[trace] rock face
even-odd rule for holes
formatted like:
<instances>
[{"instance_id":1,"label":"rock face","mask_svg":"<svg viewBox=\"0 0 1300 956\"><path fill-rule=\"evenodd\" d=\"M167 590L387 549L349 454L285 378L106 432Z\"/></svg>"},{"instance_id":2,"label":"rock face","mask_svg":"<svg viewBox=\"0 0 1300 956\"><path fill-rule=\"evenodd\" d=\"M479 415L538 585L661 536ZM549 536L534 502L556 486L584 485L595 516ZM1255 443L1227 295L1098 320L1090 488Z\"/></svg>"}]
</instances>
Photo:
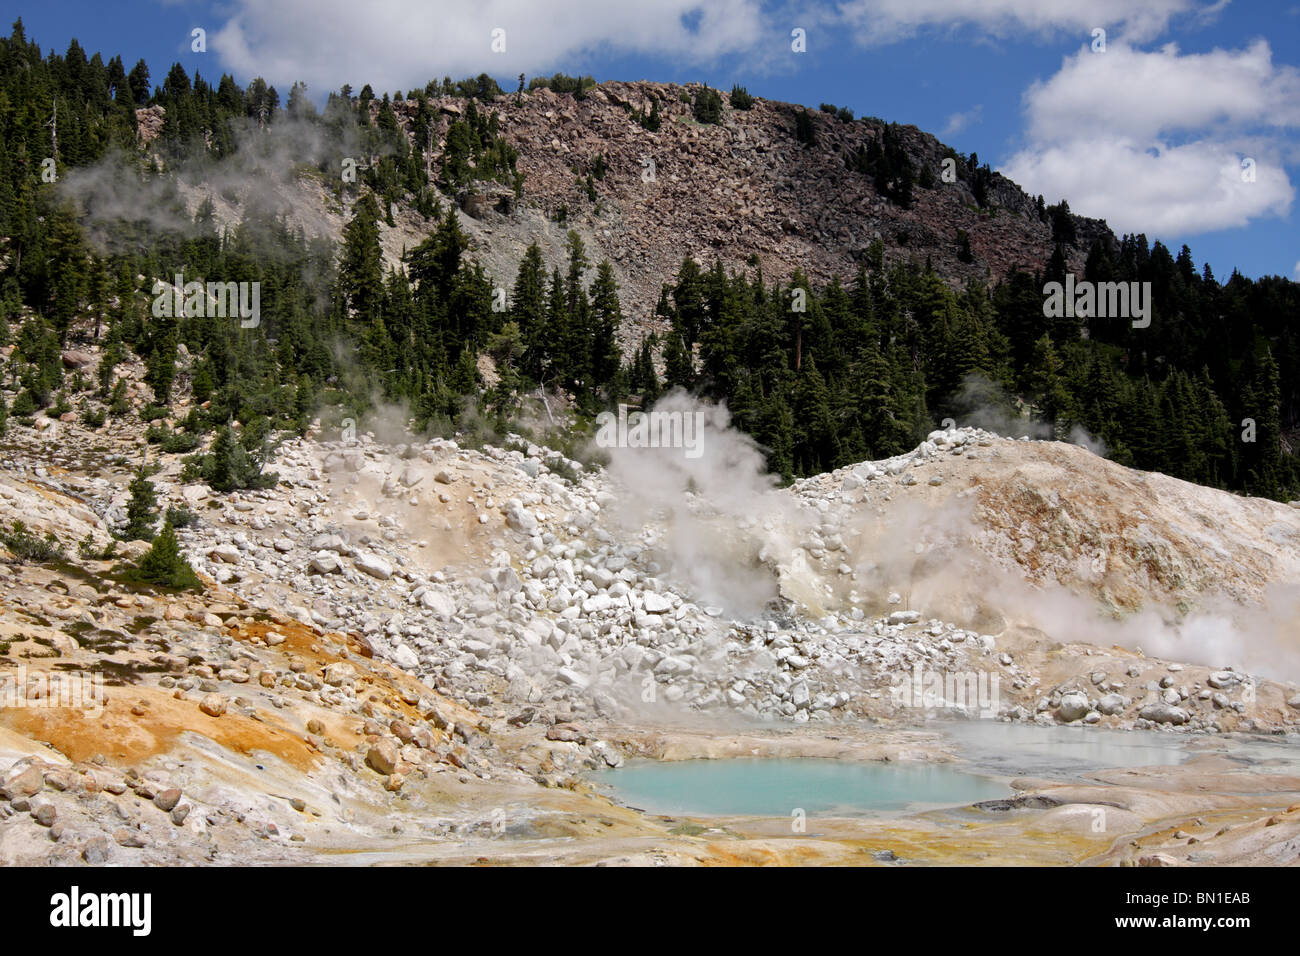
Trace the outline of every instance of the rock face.
<instances>
[{"instance_id":1,"label":"rock face","mask_svg":"<svg viewBox=\"0 0 1300 956\"><path fill-rule=\"evenodd\" d=\"M165 108L159 104L142 108L136 109L137 133L139 141L142 145L147 146L151 143L161 134L165 121Z\"/></svg>"},{"instance_id":2,"label":"rock face","mask_svg":"<svg viewBox=\"0 0 1300 956\"><path fill-rule=\"evenodd\" d=\"M1081 449L954 428L933 433L912 452L768 490L737 513L701 486L672 500L672 524L634 504L618 470L586 468L517 434L473 450L439 438L385 446L366 434L343 443L291 437L276 448L276 488L222 495L180 481L181 460L160 455L159 504L207 502L177 540L207 584L202 594L158 594L119 587L106 562L66 548L78 574L36 562L0 561L0 642L29 666L132 674L112 687L103 719L75 720L72 733L0 706L0 864L20 831L31 859L73 863L203 862L214 845L227 859L281 860L332 832L365 832L348 814L368 815L377 841L414 817L432 845L481 836L494 800L524 801L533 786L568 791L573 777L641 752L627 728L665 723L780 727L774 736L835 738L864 719L902 728L933 717L982 717L1036 724L1174 729L1206 736L1237 730L1284 734L1300 725L1296 689L1257 678L1242 659L1183 665L1112 645L1095 629L1083 643L1059 636L1064 616L1038 630L1010 622L996 606L946 607L935 589L912 588L930 566L959 581L943 551L954 539L1026 579L1104 585L1111 594L1215 578L1247 595L1268 579L1253 534L1288 540L1300 511L1111 469ZM77 466L76 453L109 441L135 448L140 425L92 434L73 421L56 447L19 422L5 436L22 453L0 462L0 527L19 519L65 543L105 541L126 510L128 473L93 451L93 467ZM1212 549L1182 554L1190 523L1177 509L1187 503L1234 518ZM718 569L750 578L761 599L746 603L711 590ZM465 794L454 821L430 818L429 792ZM1097 548L1099 571L1060 561L1069 549ZM873 524L894 510L928 515L920 525ZM1283 584L1294 559L1283 550L1266 567ZM85 758L52 765L52 750ZM1141 529L1122 519L1141 510Z\"/></svg>"},{"instance_id":3,"label":"rock face","mask_svg":"<svg viewBox=\"0 0 1300 956\"><path fill-rule=\"evenodd\" d=\"M478 240L476 253L492 273L513 277L520 252L534 237L548 243L538 220L564 206L568 210L566 228L577 228L594 257L610 259L623 294L626 343L639 341L652 317L661 282L676 272L685 254L740 270L756 254L767 276L785 281L798 268L818 282L854 274L874 240L881 241L886 261L926 258L952 284L1002 275L1016 265L1039 268L1052 251L1050 226L1039 214L1033 198L996 173L988 190L995 217L979 210L964 167L955 183L940 179L946 148L934 137L908 125L897 130L915 169L928 167L937 185L914 190L915 204L906 210L877 193L870 177L846 168L845 158L882 134L883 122L870 117L849 121L809 109L817 141L807 149L793 137L798 106L756 98L750 110L724 109L720 125L698 125L689 102L698 86L641 82L605 82L580 99L544 89L503 97L484 107L496 115L503 137L520 151L518 167L525 177L523 200L477 188L461 198L462 226ZM434 98L435 169L449 124L460 117L464 101ZM1093 237L1110 234L1103 223L1076 217L1079 246L1068 251L1071 267L1079 272ZM657 99L663 123L656 133L643 129L631 115ZM411 98L391 104L401 128L409 134L420 103ZM588 198L582 180L599 154L608 172L593 180L597 201ZM958 230L968 233L974 262L961 262Z\"/></svg>"}]
</instances>

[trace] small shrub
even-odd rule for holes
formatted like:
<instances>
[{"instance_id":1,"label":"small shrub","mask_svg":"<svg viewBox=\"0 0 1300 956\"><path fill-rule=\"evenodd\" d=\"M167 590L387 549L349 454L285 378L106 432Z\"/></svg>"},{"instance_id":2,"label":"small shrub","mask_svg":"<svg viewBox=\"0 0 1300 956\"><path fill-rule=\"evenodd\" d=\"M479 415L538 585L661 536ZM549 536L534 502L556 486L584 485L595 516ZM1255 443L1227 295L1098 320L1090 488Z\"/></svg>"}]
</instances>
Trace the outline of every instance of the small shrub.
<instances>
[{"instance_id":1,"label":"small shrub","mask_svg":"<svg viewBox=\"0 0 1300 956\"><path fill-rule=\"evenodd\" d=\"M135 567L125 574L128 578L169 590L202 590L202 583L189 563L180 552L178 541L171 525L166 523L155 539L149 551L143 556Z\"/></svg>"},{"instance_id":2,"label":"small shrub","mask_svg":"<svg viewBox=\"0 0 1300 956\"><path fill-rule=\"evenodd\" d=\"M15 397L11 409L12 414L16 417L23 418L31 417L37 411L37 404L33 395L30 389L24 389Z\"/></svg>"},{"instance_id":3,"label":"small shrub","mask_svg":"<svg viewBox=\"0 0 1300 956\"><path fill-rule=\"evenodd\" d=\"M198 516L186 506L168 507L165 516L165 523L177 529L196 526L199 520Z\"/></svg>"},{"instance_id":4,"label":"small shrub","mask_svg":"<svg viewBox=\"0 0 1300 956\"><path fill-rule=\"evenodd\" d=\"M88 533L78 544L78 552L83 559L90 560L111 560L116 554L117 541L110 540L105 547L100 548L95 545L93 535Z\"/></svg>"},{"instance_id":5,"label":"small shrub","mask_svg":"<svg viewBox=\"0 0 1300 956\"><path fill-rule=\"evenodd\" d=\"M151 424L145 434L146 441L160 446L162 452L176 454L193 452L201 443L201 437L197 434L189 432L180 433L156 424Z\"/></svg>"},{"instance_id":6,"label":"small shrub","mask_svg":"<svg viewBox=\"0 0 1300 956\"><path fill-rule=\"evenodd\" d=\"M748 93L744 86L737 85L733 87L730 96L730 104L733 109L747 111L752 108L754 101L754 97Z\"/></svg>"},{"instance_id":7,"label":"small shrub","mask_svg":"<svg viewBox=\"0 0 1300 956\"><path fill-rule=\"evenodd\" d=\"M579 479L578 474L565 458L557 456L546 459L546 466L552 473L565 480L571 483L577 483Z\"/></svg>"},{"instance_id":8,"label":"small shrub","mask_svg":"<svg viewBox=\"0 0 1300 956\"><path fill-rule=\"evenodd\" d=\"M716 124L721 121L722 113L722 102L720 94L716 91L706 86L695 94L693 106L693 113L696 120L701 123L708 124Z\"/></svg>"},{"instance_id":9,"label":"small shrub","mask_svg":"<svg viewBox=\"0 0 1300 956\"><path fill-rule=\"evenodd\" d=\"M652 132L658 132L662 123L659 111L659 103L657 97L651 97L651 108L648 116L642 109L638 109L633 115L633 119L646 130Z\"/></svg>"},{"instance_id":10,"label":"small shrub","mask_svg":"<svg viewBox=\"0 0 1300 956\"><path fill-rule=\"evenodd\" d=\"M19 562L45 563L63 558L63 552L55 535L49 532L43 539L30 532L21 520L15 520L9 531L0 531L0 544L10 551Z\"/></svg>"},{"instance_id":11,"label":"small shrub","mask_svg":"<svg viewBox=\"0 0 1300 956\"><path fill-rule=\"evenodd\" d=\"M815 144L816 140L815 128L810 115L806 109L801 109L795 115L796 126L794 131L796 140L807 148Z\"/></svg>"}]
</instances>

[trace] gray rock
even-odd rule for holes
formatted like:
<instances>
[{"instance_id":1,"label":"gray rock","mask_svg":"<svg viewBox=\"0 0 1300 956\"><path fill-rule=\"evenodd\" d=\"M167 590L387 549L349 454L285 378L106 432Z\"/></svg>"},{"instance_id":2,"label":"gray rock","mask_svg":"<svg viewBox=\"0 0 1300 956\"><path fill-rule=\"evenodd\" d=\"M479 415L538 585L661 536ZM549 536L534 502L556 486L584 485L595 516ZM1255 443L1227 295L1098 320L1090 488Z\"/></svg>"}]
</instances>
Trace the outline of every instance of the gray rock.
<instances>
[{"instance_id":1,"label":"gray rock","mask_svg":"<svg viewBox=\"0 0 1300 956\"><path fill-rule=\"evenodd\" d=\"M498 593L504 597L510 597L522 589L522 582L517 572L510 566L495 568L491 573L492 583Z\"/></svg>"},{"instance_id":2,"label":"gray rock","mask_svg":"<svg viewBox=\"0 0 1300 956\"><path fill-rule=\"evenodd\" d=\"M1063 695L1057 711L1057 718L1065 722L1082 719L1090 710L1089 701L1086 695L1080 692L1071 692Z\"/></svg>"},{"instance_id":3,"label":"gray rock","mask_svg":"<svg viewBox=\"0 0 1300 956\"><path fill-rule=\"evenodd\" d=\"M581 688L587 687L590 683L589 679L572 668L568 667L562 667L557 670L556 675L560 680L569 685Z\"/></svg>"},{"instance_id":4,"label":"gray rock","mask_svg":"<svg viewBox=\"0 0 1300 956\"><path fill-rule=\"evenodd\" d=\"M667 597L652 591L648 591L644 593L643 602L645 613L650 614L666 614L672 610L672 601Z\"/></svg>"},{"instance_id":5,"label":"gray rock","mask_svg":"<svg viewBox=\"0 0 1300 956\"><path fill-rule=\"evenodd\" d=\"M341 553L346 553L346 546L342 537L336 534L322 534L313 538L311 542L311 549L318 551L331 551Z\"/></svg>"},{"instance_id":6,"label":"gray rock","mask_svg":"<svg viewBox=\"0 0 1300 956\"><path fill-rule=\"evenodd\" d=\"M116 830L113 835L114 839L120 846L128 848L140 848L146 846L143 834L140 831L124 827Z\"/></svg>"},{"instance_id":7,"label":"gray rock","mask_svg":"<svg viewBox=\"0 0 1300 956\"><path fill-rule=\"evenodd\" d=\"M1113 715L1122 712L1126 704L1126 700L1122 695L1111 693L1102 697L1098 704L1097 710L1104 715Z\"/></svg>"},{"instance_id":8,"label":"gray rock","mask_svg":"<svg viewBox=\"0 0 1300 956\"><path fill-rule=\"evenodd\" d=\"M1143 707L1139 713L1139 717L1154 723L1181 725L1188 721L1189 715L1187 711L1179 707L1163 702L1156 702Z\"/></svg>"},{"instance_id":9,"label":"gray rock","mask_svg":"<svg viewBox=\"0 0 1300 956\"><path fill-rule=\"evenodd\" d=\"M354 565L357 569L370 576L383 581L390 579L393 573L393 567L385 560L370 552L362 552L355 556L353 560Z\"/></svg>"},{"instance_id":10,"label":"gray rock","mask_svg":"<svg viewBox=\"0 0 1300 956\"><path fill-rule=\"evenodd\" d=\"M503 510L504 512L507 526L523 534L532 535L538 530L538 522L535 516L525 509L519 499L510 499Z\"/></svg>"},{"instance_id":11,"label":"gray rock","mask_svg":"<svg viewBox=\"0 0 1300 956\"><path fill-rule=\"evenodd\" d=\"M421 589L418 598L420 605L427 610L433 612L434 616L445 622L451 620L456 610L455 602L448 594L429 586Z\"/></svg>"},{"instance_id":12,"label":"gray rock","mask_svg":"<svg viewBox=\"0 0 1300 956\"><path fill-rule=\"evenodd\" d=\"M82 849L81 856L86 863L93 865L105 863L109 859L111 847L108 839L102 834L95 834L88 839Z\"/></svg>"},{"instance_id":13,"label":"gray rock","mask_svg":"<svg viewBox=\"0 0 1300 956\"><path fill-rule=\"evenodd\" d=\"M334 554L327 552L321 552L313 557L309 563L309 572L317 574L329 574L337 572L341 566L339 560Z\"/></svg>"},{"instance_id":14,"label":"gray rock","mask_svg":"<svg viewBox=\"0 0 1300 956\"><path fill-rule=\"evenodd\" d=\"M231 564L237 564L240 560L240 550L232 545L219 545L209 550L207 557L211 560Z\"/></svg>"}]
</instances>

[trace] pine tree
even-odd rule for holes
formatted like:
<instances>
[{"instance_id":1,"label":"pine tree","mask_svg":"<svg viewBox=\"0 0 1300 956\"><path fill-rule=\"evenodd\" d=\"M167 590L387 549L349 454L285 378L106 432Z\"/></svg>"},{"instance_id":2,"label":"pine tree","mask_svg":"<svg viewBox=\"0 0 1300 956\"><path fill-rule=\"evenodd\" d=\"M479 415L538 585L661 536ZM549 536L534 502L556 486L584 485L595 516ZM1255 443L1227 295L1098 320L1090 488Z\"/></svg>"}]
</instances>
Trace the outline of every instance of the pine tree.
<instances>
[{"instance_id":1,"label":"pine tree","mask_svg":"<svg viewBox=\"0 0 1300 956\"><path fill-rule=\"evenodd\" d=\"M373 195L367 192L355 206L353 217L343 229L343 247L339 268L340 290L349 306L362 321L373 321L379 317L383 299L383 282L382 259L377 223L380 213Z\"/></svg>"},{"instance_id":2,"label":"pine tree","mask_svg":"<svg viewBox=\"0 0 1300 956\"><path fill-rule=\"evenodd\" d=\"M154 484L147 479L145 469L142 465L129 485L130 499L127 508L127 520L119 535L123 540L142 540L149 541L154 538L154 528L157 521L157 497Z\"/></svg>"},{"instance_id":3,"label":"pine tree","mask_svg":"<svg viewBox=\"0 0 1300 956\"><path fill-rule=\"evenodd\" d=\"M634 361L632 373L630 377L630 387L640 392L642 406L648 408L657 400L661 393L660 385L654 365L653 352L655 336L651 333L643 339Z\"/></svg>"},{"instance_id":4,"label":"pine tree","mask_svg":"<svg viewBox=\"0 0 1300 956\"><path fill-rule=\"evenodd\" d=\"M671 330L665 343L663 356L665 367L665 384L667 388L680 387L688 389L694 384L694 373L691 358L682 341L681 335Z\"/></svg>"},{"instance_id":5,"label":"pine tree","mask_svg":"<svg viewBox=\"0 0 1300 956\"><path fill-rule=\"evenodd\" d=\"M1027 382L1039 408L1042 420L1054 424L1059 416L1066 411L1070 398L1063 381L1063 364L1049 336L1044 334L1035 342L1033 355L1027 373Z\"/></svg>"},{"instance_id":6,"label":"pine tree","mask_svg":"<svg viewBox=\"0 0 1300 956\"><path fill-rule=\"evenodd\" d=\"M135 106L144 106L150 97L151 91L149 69L144 59L139 59L128 75L127 81Z\"/></svg>"},{"instance_id":7,"label":"pine tree","mask_svg":"<svg viewBox=\"0 0 1300 956\"><path fill-rule=\"evenodd\" d=\"M544 368L543 361L546 351L546 341L549 334L546 321L545 267L539 247L535 242L529 246L521 260L512 292L510 314L520 331L524 345L522 364L525 373L535 380L540 380Z\"/></svg>"},{"instance_id":8,"label":"pine tree","mask_svg":"<svg viewBox=\"0 0 1300 956\"><path fill-rule=\"evenodd\" d=\"M167 406L170 401L171 389L175 379L178 350L178 331L176 319L156 318L150 326L146 341L145 367L145 383L150 385L156 405Z\"/></svg>"},{"instance_id":9,"label":"pine tree","mask_svg":"<svg viewBox=\"0 0 1300 956\"><path fill-rule=\"evenodd\" d=\"M807 149L816 144L816 134L811 115L804 108L795 113L795 124L794 135L796 140Z\"/></svg>"},{"instance_id":10,"label":"pine tree","mask_svg":"<svg viewBox=\"0 0 1300 956\"><path fill-rule=\"evenodd\" d=\"M172 523L166 522L150 548L140 560L137 568L139 577L147 583L170 590L202 590L202 584L193 568L181 553Z\"/></svg>"},{"instance_id":11,"label":"pine tree","mask_svg":"<svg viewBox=\"0 0 1300 956\"><path fill-rule=\"evenodd\" d=\"M597 275L591 287L591 307L593 322L590 365L595 386L600 387L611 382L619 369L622 359L617 343L617 334L622 323L622 316L617 284L611 264L607 261L602 261L597 268Z\"/></svg>"},{"instance_id":12,"label":"pine tree","mask_svg":"<svg viewBox=\"0 0 1300 956\"><path fill-rule=\"evenodd\" d=\"M811 357L799 372L794 386L792 398L792 416L799 424L792 451L794 474L805 475L817 474L836 463L839 452L834 419L831 409L829 393L825 382L818 370L815 359Z\"/></svg>"}]
</instances>

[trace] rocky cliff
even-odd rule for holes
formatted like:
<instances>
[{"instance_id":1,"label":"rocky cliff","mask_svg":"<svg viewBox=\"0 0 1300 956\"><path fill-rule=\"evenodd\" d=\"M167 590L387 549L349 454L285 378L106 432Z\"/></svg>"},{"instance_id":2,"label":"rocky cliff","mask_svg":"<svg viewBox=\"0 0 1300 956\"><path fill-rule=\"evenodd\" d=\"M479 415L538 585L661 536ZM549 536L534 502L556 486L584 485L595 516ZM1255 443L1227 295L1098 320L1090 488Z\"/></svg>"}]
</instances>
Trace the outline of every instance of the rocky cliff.
<instances>
[{"instance_id":1,"label":"rocky cliff","mask_svg":"<svg viewBox=\"0 0 1300 956\"><path fill-rule=\"evenodd\" d=\"M934 185L913 188L914 203L907 209L876 191L871 177L848 167L845 159L883 135L884 121L808 110L815 141L805 146L795 136L796 116L804 107L756 98L748 110L730 108L726 92L720 123L697 123L691 104L699 85L606 82L580 97L544 89L501 97L482 108L496 114L501 135L519 151L518 169L525 175L521 198L500 184L481 182L454 196L476 257L501 284L510 285L524 248L537 241L550 264L562 261L566 233L573 228L584 238L590 260L610 259L622 290L627 340L636 341L652 315L663 282L672 278L686 255L707 266L717 259L733 270L759 265L769 280L786 280L798 269L815 282L853 277L878 239L886 262L925 261L952 284L995 281L1014 268L1039 269L1052 251L1051 226L1039 212L1034 199L998 173L988 180L986 206L979 207L967 174L945 183L942 165L952 150L915 126L899 126L897 132L914 170L929 169ZM298 179L271 200L308 233L338 240L349 210L337 207L315 179ZM401 205L394 209L394 226L380 225L389 266L432 229L423 217ZM438 96L429 167L437 177L449 126L464 115L468 100ZM1070 266L1080 271L1093 238L1113 236L1102 221L1074 217L1078 243L1069 251ZM212 198L221 227L238 221L240 206L199 187L188 191L192 207ZM160 107L138 111L142 143L152 142L161 128ZM420 102L411 98L392 103L399 125L408 137ZM658 101L661 127L653 133L636 121ZM266 181L226 186L226 197L256 189L265 200ZM970 256L963 262L961 232L968 236ZM377 119L381 105L371 102L372 119ZM586 189L589 174L596 199Z\"/></svg>"}]
</instances>

